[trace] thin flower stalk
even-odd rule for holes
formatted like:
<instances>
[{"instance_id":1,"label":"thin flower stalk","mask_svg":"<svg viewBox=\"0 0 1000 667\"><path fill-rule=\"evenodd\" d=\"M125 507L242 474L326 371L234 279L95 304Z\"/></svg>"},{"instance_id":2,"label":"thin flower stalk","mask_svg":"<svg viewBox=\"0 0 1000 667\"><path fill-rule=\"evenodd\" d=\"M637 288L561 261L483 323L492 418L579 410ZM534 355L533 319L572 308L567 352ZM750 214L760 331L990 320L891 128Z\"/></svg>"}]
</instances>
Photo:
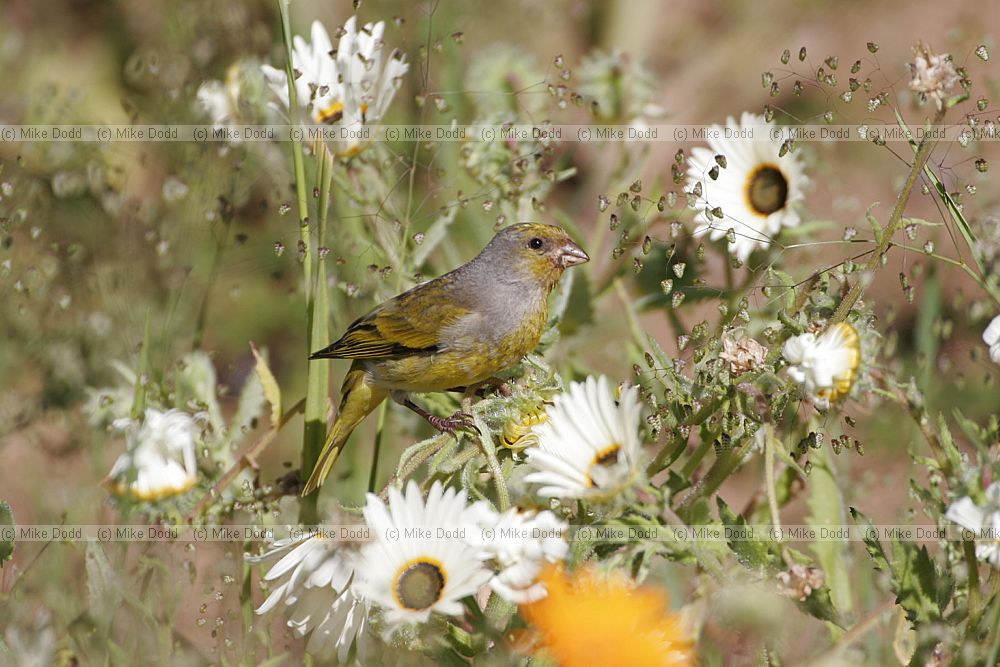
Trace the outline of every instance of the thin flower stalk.
<instances>
[{"instance_id":1,"label":"thin flower stalk","mask_svg":"<svg viewBox=\"0 0 1000 667\"><path fill-rule=\"evenodd\" d=\"M905 182L899 194L880 242L876 248L866 268L868 272L874 272L879 267L881 259L892 243L892 239L902 226L902 216L917 180L929 157L933 144L926 133L918 145L916 153ZM844 321L866 287L865 281L858 280L852 286L848 294L840 303L831 320L831 324ZM937 126L943 121L946 109L942 108L936 112L932 125Z\"/></svg>"}]
</instances>

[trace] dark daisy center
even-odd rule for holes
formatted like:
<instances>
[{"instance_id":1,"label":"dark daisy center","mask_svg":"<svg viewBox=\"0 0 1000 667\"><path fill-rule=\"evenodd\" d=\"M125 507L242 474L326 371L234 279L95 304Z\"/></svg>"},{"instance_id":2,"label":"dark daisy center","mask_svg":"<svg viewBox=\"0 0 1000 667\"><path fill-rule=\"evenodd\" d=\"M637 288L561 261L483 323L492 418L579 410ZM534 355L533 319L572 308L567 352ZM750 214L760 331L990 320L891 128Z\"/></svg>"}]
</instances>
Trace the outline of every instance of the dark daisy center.
<instances>
[{"instance_id":1,"label":"dark daisy center","mask_svg":"<svg viewBox=\"0 0 1000 667\"><path fill-rule=\"evenodd\" d=\"M769 215L785 207L788 194L788 183L781 171L776 166L768 164L759 165L749 176L746 185L746 197L750 207L755 212L763 216Z\"/></svg>"},{"instance_id":2,"label":"dark daisy center","mask_svg":"<svg viewBox=\"0 0 1000 667\"><path fill-rule=\"evenodd\" d=\"M430 607L439 600L445 584L445 575L439 564L424 560L409 563L402 568L397 575L394 588L397 600L401 606L408 609L420 611Z\"/></svg>"}]
</instances>

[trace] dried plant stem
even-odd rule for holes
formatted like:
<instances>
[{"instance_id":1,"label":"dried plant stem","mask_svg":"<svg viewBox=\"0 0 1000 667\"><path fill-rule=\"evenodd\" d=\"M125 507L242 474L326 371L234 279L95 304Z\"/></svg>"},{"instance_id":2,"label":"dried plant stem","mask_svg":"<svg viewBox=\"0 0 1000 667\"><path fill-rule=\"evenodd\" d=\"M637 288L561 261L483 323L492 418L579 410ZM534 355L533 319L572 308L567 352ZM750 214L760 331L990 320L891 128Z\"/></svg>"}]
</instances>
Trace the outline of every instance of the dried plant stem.
<instances>
[{"instance_id":1,"label":"dried plant stem","mask_svg":"<svg viewBox=\"0 0 1000 667\"><path fill-rule=\"evenodd\" d=\"M197 504L187 517L189 523L201 514L208 505L219 496L224 489L246 468L256 466L256 459L273 440L279 431L290 421L293 416L302 412L305 406L305 399L302 399L282 415L277 424L272 424L270 429L258 440L239 456L235 462L219 479L211 489Z\"/></svg>"},{"instance_id":2,"label":"dried plant stem","mask_svg":"<svg viewBox=\"0 0 1000 667\"><path fill-rule=\"evenodd\" d=\"M933 144L926 134L920 141L912 164L906 180L899 194L882 237L866 268L868 272L874 272L879 266L882 258L889 248L895 234L902 225L903 213L918 179L930 154ZM844 321L862 294L866 286L866 280L856 280L847 295L841 302L831 319L831 324ZM934 126L939 125L944 118L945 110L941 109L936 114L933 121Z\"/></svg>"}]
</instances>

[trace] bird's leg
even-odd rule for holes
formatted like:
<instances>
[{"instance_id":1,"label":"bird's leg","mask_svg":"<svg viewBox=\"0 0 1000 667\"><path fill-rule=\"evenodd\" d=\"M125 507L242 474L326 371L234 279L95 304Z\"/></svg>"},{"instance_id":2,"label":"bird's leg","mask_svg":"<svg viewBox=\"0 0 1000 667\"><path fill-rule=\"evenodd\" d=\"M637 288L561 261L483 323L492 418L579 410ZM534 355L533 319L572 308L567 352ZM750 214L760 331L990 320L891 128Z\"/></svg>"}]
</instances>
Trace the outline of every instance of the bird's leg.
<instances>
[{"instance_id":1,"label":"bird's leg","mask_svg":"<svg viewBox=\"0 0 1000 667\"><path fill-rule=\"evenodd\" d=\"M400 396L394 395L393 398L402 405L419 415L439 431L453 435L460 429L471 429L481 434L470 413L460 410L448 417L437 417L418 405L406 396Z\"/></svg>"},{"instance_id":2,"label":"bird's leg","mask_svg":"<svg viewBox=\"0 0 1000 667\"><path fill-rule=\"evenodd\" d=\"M506 380L496 377L491 377L476 384L451 388L447 391L462 393L466 395L472 394L480 398L484 398L488 391L492 390L506 397L510 396L512 392L510 383Z\"/></svg>"},{"instance_id":3,"label":"bird's leg","mask_svg":"<svg viewBox=\"0 0 1000 667\"><path fill-rule=\"evenodd\" d=\"M485 396L486 392L491 390L505 397L509 397L512 393L512 388L510 383L504 379L496 377L489 377L477 386L477 395L481 397Z\"/></svg>"}]
</instances>

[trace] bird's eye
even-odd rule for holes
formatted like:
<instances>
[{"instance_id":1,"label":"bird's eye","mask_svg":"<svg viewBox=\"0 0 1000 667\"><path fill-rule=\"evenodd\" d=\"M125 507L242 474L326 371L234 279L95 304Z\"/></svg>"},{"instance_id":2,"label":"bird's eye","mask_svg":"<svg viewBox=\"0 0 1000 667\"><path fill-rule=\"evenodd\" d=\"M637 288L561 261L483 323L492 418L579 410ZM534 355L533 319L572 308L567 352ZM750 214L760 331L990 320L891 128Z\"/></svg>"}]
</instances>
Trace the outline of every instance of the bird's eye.
<instances>
[{"instance_id":1,"label":"bird's eye","mask_svg":"<svg viewBox=\"0 0 1000 667\"><path fill-rule=\"evenodd\" d=\"M528 247L534 250L539 250L544 246L543 240L537 237L533 237L528 243Z\"/></svg>"}]
</instances>

